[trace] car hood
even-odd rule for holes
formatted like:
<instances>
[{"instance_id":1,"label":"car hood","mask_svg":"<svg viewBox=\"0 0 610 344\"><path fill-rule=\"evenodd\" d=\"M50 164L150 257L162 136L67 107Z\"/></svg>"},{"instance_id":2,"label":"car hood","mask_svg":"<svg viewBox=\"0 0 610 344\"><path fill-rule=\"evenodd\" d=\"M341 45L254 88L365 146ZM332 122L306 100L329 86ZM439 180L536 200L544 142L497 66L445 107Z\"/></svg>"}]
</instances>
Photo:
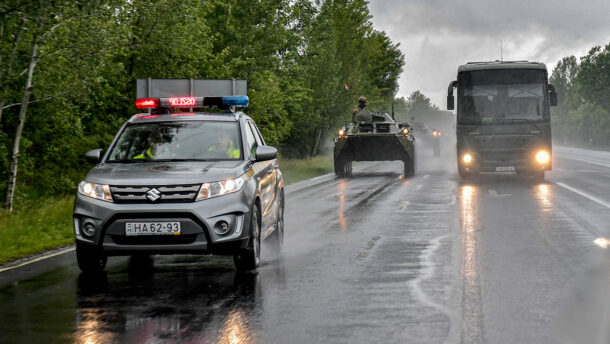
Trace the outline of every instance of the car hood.
<instances>
[{"instance_id":1,"label":"car hood","mask_svg":"<svg viewBox=\"0 0 610 344\"><path fill-rule=\"evenodd\" d=\"M171 185L194 184L224 180L230 178L235 178L242 175L246 171L247 161L241 161L189 162L152 162L116 163L105 163L97 165L87 174L86 181L94 183L114 185L146 186L155 185Z\"/></svg>"}]
</instances>

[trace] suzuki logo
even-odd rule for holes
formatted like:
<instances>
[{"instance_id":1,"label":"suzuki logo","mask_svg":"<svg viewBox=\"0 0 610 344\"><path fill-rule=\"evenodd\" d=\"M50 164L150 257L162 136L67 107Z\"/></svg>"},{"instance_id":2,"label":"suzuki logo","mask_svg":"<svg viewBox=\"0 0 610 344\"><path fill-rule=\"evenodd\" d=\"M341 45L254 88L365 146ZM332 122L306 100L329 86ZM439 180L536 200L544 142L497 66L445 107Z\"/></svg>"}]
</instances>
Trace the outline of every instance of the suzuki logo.
<instances>
[{"instance_id":1,"label":"suzuki logo","mask_svg":"<svg viewBox=\"0 0 610 344\"><path fill-rule=\"evenodd\" d=\"M152 188L145 193L147 194L146 198L153 202L154 202L161 198L161 192L158 190L154 188Z\"/></svg>"}]
</instances>

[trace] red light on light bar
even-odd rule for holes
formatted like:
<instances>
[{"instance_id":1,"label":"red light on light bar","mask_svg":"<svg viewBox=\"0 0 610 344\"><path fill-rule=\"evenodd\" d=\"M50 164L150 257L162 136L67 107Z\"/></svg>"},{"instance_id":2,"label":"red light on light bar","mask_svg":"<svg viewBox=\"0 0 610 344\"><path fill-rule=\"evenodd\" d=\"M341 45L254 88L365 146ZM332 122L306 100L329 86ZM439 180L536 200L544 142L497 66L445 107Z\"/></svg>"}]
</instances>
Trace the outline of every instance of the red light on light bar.
<instances>
[{"instance_id":1,"label":"red light on light bar","mask_svg":"<svg viewBox=\"0 0 610 344\"><path fill-rule=\"evenodd\" d=\"M157 98L138 98L140 99L136 99L136 106L138 109L149 108L154 108L158 107L159 103L159 99Z\"/></svg>"},{"instance_id":2,"label":"red light on light bar","mask_svg":"<svg viewBox=\"0 0 610 344\"><path fill-rule=\"evenodd\" d=\"M173 98L168 98L168 100L169 104L173 107L191 107L195 106L196 102L196 98L194 97L171 97Z\"/></svg>"}]
</instances>

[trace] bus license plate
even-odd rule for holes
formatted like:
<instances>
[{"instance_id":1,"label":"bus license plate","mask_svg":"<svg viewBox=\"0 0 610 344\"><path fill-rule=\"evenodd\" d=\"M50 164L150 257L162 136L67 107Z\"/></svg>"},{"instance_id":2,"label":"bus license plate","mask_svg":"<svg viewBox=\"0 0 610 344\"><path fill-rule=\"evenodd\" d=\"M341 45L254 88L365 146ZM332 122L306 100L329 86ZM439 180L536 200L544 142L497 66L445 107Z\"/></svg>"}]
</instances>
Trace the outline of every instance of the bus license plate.
<instances>
[{"instance_id":1,"label":"bus license plate","mask_svg":"<svg viewBox=\"0 0 610 344\"><path fill-rule=\"evenodd\" d=\"M496 167L496 172L514 172L515 170L515 166L500 166Z\"/></svg>"},{"instance_id":2,"label":"bus license plate","mask_svg":"<svg viewBox=\"0 0 610 344\"><path fill-rule=\"evenodd\" d=\"M181 231L180 222L127 222L126 225L126 236L152 235L180 235Z\"/></svg>"}]
</instances>

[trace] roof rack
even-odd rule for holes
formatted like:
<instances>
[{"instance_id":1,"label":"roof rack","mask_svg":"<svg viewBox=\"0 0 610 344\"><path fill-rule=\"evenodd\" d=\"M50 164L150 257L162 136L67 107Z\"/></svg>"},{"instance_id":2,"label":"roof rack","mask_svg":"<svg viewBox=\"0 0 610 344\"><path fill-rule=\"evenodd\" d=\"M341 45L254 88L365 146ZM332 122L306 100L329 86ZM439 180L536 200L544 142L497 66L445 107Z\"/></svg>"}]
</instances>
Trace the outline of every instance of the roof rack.
<instances>
[{"instance_id":1,"label":"roof rack","mask_svg":"<svg viewBox=\"0 0 610 344\"><path fill-rule=\"evenodd\" d=\"M524 60L504 61L496 60L494 61L483 61L467 62L467 64L494 64L511 63L515 63L534 64L538 64L538 62L536 62Z\"/></svg>"}]
</instances>

